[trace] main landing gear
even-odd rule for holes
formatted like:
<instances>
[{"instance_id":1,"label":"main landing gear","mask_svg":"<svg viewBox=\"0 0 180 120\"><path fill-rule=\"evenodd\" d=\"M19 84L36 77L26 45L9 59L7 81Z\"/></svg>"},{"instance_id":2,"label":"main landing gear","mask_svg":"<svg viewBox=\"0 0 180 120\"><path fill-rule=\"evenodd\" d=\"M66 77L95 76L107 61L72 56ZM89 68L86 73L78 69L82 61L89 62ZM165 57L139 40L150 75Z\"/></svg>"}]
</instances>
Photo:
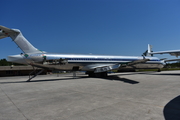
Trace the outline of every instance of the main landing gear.
<instances>
[{"instance_id":1,"label":"main landing gear","mask_svg":"<svg viewBox=\"0 0 180 120\"><path fill-rule=\"evenodd\" d=\"M89 75L89 77L107 77L107 75L108 77L107 72L93 73L95 72L87 72L85 73Z\"/></svg>"}]
</instances>

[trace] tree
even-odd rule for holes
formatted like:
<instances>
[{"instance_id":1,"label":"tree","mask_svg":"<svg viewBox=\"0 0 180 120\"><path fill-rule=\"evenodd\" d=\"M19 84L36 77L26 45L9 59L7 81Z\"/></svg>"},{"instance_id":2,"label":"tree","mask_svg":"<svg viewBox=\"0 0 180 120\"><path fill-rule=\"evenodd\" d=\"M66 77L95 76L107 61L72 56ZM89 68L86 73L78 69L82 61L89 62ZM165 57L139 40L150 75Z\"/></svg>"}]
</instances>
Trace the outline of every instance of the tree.
<instances>
[{"instance_id":1,"label":"tree","mask_svg":"<svg viewBox=\"0 0 180 120\"><path fill-rule=\"evenodd\" d=\"M9 62L5 59L0 59L0 66L10 66L12 64Z\"/></svg>"},{"instance_id":2,"label":"tree","mask_svg":"<svg viewBox=\"0 0 180 120\"><path fill-rule=\"evenodd\" d=\"M0 66L11 66L9 65L22 66L23 65L24 67L24 64L21 64L9 62L5 59L0 59Z\"/></svg>"}]
</instances>

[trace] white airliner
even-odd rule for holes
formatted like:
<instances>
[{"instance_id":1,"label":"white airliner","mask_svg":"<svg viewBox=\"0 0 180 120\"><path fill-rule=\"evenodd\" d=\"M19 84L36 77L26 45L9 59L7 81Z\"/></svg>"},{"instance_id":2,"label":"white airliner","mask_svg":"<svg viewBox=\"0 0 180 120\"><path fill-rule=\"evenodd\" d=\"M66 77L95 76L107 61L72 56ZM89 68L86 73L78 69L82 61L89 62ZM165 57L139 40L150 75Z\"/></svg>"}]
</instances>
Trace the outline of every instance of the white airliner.
<instances>
[{"instance_id":1,"label":"white airliner","mask_svg":"<svg viewBox=\"0 0 180 120\"><path fill-rule=\"evenodd\" d=\"M152 52L152 47L149 43L148 45L148 53L147 51L148 56L150 56L154 54L170 54L172 56L176 56L178 58L179 55L180 57L180 50L172 50L164 51ZM180 61L180 59L171 59L167 60L163 60L166 62L176 61Z\"/></svg>"},{"instance_id":2,"label":"white airliner","mask_svg":"<svg viewBox=\"0 0 180 120\"><path fill-rule=\"evenodd\" d=\"M176 56L176 57L180 56L180 50L174 50L164 51L152 52L152 47L149 43L148 46L148 54L170 54L172 56Z\"/></svg>"},{"instance_id":3,"label":"white airliner","mask_svg":"<svg viewBox=\"0 0 180 120\"><path fill-rule=\"evenodd\" d=\"M0 26L0 39L2 38L9 37L13 40L24 53L17 55L8 56L8 61L11 62L25 64L37 67L44 69L56 70L71 71L86 71L86 73L90 76L106 77L107 76L107 72L112 70L119 69L123 67L129 66L133 68L142 69L148 68L149 69L159 69L163 67L164 66L164 62L160 60L156 57L128 56L119 56L99 55L87 55L67 54L61 54L49 53L42 51L39 50L32 45L22 34L20 30L16 29L12 29L2 26ZM33 76L28 79L28 81L29 81L34 77L40 73L40 72Z\"/></svg>"}]
</instances>

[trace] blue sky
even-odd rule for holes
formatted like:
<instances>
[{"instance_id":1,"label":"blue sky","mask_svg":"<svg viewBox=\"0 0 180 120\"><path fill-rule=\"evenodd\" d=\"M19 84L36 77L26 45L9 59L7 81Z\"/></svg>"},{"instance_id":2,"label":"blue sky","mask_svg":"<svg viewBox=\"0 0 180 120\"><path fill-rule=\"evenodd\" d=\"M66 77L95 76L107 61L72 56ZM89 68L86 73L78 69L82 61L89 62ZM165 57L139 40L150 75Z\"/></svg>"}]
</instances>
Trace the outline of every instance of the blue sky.
<instances>
[{"instance_id":1,"label":"blue sky","mask_svg":"<svg viewBox=\"0 0 180 120\"><path fill-rule=\"evenodd\" d=\"M24 36L37 48L48 52L61 53L93 54L112 55L123 55L140 56L147 48L147 44L153 44L153 51L166 50L171 50L180 49L180 0L15 0L17 1L9 0L1 1L1 9L0 24L7 27L20 29ZM9 55L20 54L21 50L12 42L10 38L0 39L0 59L6 58ZM165 57L161 55L160 57Z\"/></svg>"}]
</instances>

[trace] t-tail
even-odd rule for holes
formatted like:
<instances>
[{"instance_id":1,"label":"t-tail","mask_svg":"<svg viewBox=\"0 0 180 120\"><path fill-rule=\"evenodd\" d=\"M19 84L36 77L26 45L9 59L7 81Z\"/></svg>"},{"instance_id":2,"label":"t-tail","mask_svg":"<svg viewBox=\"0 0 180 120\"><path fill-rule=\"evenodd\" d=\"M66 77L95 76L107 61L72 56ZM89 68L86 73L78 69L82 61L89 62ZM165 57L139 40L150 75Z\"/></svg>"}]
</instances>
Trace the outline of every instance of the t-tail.
<instances>
[{"instance_id":1,"label":"t-tail","mask_svg":"<svg viewBox=\"0 0 180 120\"><path fill-rule=\"evenodd\" d=\"M18 46L24 53L44 53L44 52L39 50L32 45L22 34L20 30L16 29L12 29L2 26L0 26L0 39L7 37L11 37L11 38Z\"/></svg>"}]
</instances>

